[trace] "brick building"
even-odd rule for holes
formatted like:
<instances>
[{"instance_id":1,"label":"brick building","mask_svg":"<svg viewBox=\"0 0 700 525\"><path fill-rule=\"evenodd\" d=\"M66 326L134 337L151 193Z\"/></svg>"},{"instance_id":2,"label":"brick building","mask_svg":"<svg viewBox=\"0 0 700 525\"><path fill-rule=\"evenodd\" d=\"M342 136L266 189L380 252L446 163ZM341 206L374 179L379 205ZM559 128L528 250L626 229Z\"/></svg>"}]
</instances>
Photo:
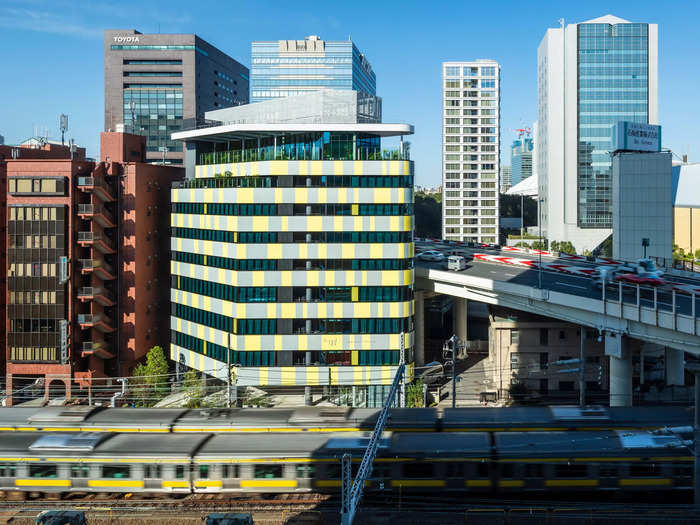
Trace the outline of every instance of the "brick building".
<instances>
[{"instance_id":1,"label":"brick building","mask_svg":"<svg viewBox=\"0 0 700 525\"><path fill-rule=\"evenodd\" d=\"M34 159L22 157L6 160L7 185L4 189L7 230L3 237L7 247L6 373L8 404L13 403L12 392L43 384L47 397L52 381L57 380L65 385L67 398L71 397L72 383L85 388L95 379L118 375L129 375L135 363L154 344L168 345L168 330L156 331L165 322L169 298L167 286L159 286L159 279L168 272L167 254L169 191L170 182L185 177L181 168L145 164L145 138L121 133L102 133L100 162L85 160L84 155L61 159Z\"/></svg>"}]
</instances>

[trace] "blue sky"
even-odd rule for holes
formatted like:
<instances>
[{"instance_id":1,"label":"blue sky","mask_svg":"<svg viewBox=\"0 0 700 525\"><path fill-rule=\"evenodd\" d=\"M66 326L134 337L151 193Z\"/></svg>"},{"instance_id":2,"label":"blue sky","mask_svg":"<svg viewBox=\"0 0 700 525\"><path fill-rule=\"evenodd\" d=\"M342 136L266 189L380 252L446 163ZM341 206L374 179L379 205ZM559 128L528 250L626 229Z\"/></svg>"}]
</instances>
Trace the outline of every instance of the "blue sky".
<instances>
[{"instance_id":1,"label":"blue sky","mask_svg":"<svg viewBox=\"0 0 700 525\"><path fill-rule=\"evenodd\" d=\"M70 116L68 136L85 145L90 156L98 156L99 133L103 125L103 29L108 28L134 28L142 32L196 33L249 67L251 40L299 39L314 33L327 40L352 39L371 62L376 73L378 94L384 98L384 121L414 123L417 132L412 138L412 156L416 163L417 185L440 185L441 104L440 93L440 62L492 57L502 64L502 163L510 164L508 145L515 137L514 128L531 125L537 114L536 49L547 27L556 27L561 16L573 23L610 13L631 21L659 23L659 111L665 145L680 155L689 150L691 160L700 160L700 135L696 131L700 110L697 92L700 85L700 40L698 36L699 2L617 1L556 2L518 1L463 2L371 1L251 1L171 0L167 2L132 1L106 2L75 0L1 0L0 5L0 47L4 59L0 87L0 132L8 143L16 143L33 134L34 126L47 127L51 137L59 137L58 120L62 111Z\"/></svg>"}]
</instances>

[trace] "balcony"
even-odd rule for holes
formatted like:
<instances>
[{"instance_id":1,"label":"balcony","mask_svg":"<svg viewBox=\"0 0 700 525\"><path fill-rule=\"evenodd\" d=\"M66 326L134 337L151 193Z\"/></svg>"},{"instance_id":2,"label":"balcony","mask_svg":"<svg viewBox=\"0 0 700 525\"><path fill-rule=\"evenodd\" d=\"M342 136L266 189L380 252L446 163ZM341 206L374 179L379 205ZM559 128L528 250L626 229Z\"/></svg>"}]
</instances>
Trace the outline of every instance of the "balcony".
<instances>
[{"instance_id":1,"label":"balcony","mask_svg":"<svg viewBox=\"0 0 700 525\"><path fill-rule=\"evenodd\" d=\"M113 326L111 319L104 315L86 314L78 314L78 322L83 330L84 329L95 328L106 333L112 332L116 329Z\"/></svg>"},{"instance_id":2,"label":"balcony","mask_svg":"<svg viewBox=\"0 0 700 525\"><path fill-rule=\"evenodd\" d=\"M100 252L110 254L117 253L113 246L113 241L109 238L97 232L87 231L78 232L78 243L84 247L96 247Z\"/></svg>"},{"instance_id":3,"label":"balcony","mask_svg":"<svg viewBox=\"0 0 700 525\"><path fill-rule=\"evenodd\" d=\"M104 306L111 306L115 304L115 301L111 294L102 288L98 287L82 287L78 289L77 296L81 302L86 302L94 300Z\"/></svg>"},{"instance_id":4,"label":"balcony","mask_svg":"<svg viewBox=\"0 0 700 525\"><path fill-rule=\"evenodd\" d=\"M82 357L93 355L97 356L104 359L110 359L114 357L114 354L111 353L107 345L102 341L88 341L82 343Z\"/></svg>"},{"instance_id":5,"label":"balcony","mask_svg":"<svg viewBox=\"0 0 700 525\"><path fill-rule=\"evenodd\" d=\"M78 177L78 188L83 191L94 194L103 201L108 202L112 202L116 200L114 194L114 189L107 184L103 177L97 176Z\"/></svg>"},{"instance_id":6,"label":"balcony","mask_svg":"<svg viewBox=\"0 0 700 525\"><path fill-rule=\"evenodd\" d=\"M107 211L101 204L78 204L78 215L84 219L93 219L97 222L104 228L112 228L116 226L115 220L111 212Z\"/></svg>"},{"instance_id":7,"label":"balcony","mask_svg":"<svg viewBox=\"0 0 700 525\"><path fill-rule=\"evenodd\" d=\"M100 259L81 259L79 260L81 267L81 274L85 275L94 272L101 280L113 280L117 278L113 268L102 260Z\"/></svg>"}]
</instances>

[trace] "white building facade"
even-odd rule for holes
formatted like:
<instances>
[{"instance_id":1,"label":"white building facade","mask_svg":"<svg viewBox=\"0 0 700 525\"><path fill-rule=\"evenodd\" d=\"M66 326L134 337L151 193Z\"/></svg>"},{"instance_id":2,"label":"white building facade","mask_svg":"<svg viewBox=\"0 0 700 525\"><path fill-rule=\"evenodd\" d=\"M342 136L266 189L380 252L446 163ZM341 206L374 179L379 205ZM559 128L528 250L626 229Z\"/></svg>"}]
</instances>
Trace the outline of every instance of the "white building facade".
<instances>
[{"instance_id":1,"label":"white building facade","mask_svg":"<svg viewBox=\"0 0 700 525\"><path fill-rule=\"evenodd\" d=\"M443 160L443 214L442 235L444 239L472 242L497 243L499 227L498 199L500 160L500 65L495 60L478 60L474 61L444 62L442 70L443 120L442 124Z\"/></svg>"},{"instance_id":2,"label":"white building facade","mask_svg":"<svg viewBox=\"0 0 700 525\"><path fill-rule=\"evenodd\" d=\"M633 23L611 15L607 15L586 22L548 29L538 48L538 121L535 139L539 193L543 228L549 241L571 241L579 252L594 249L612 233L612 161L610 155L613 124L623 120L654 124L658 123L658 28L656 24Z\"/></svg>"}]
</instances>

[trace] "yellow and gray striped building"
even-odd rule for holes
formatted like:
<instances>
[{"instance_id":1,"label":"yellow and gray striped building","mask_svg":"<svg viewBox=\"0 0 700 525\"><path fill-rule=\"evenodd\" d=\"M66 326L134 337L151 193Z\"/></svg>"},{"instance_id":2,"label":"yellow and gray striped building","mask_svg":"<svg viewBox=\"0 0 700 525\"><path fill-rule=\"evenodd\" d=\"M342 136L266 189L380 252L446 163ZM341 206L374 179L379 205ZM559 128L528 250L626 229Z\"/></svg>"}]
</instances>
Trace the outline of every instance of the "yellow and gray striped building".
<instances>
[{"instance_id":1,"label":"yellow and gray striped building","mask_svg":"<svg viewBox=\"0 0 700 525\"><path fill-rule=\"evenodd\" d=\"M403 354L412 375L413 347L413 166L404 143L395 151L381 150L381 137L411 134L412 125L364 122L354 117L351 122L313 123L249 122L226 124L174 134L174 138L186 141L189 153L197 159L193 177L172 187L171 244L171 359L225 381L229 362L237 367L238 386L355 386L370 406L382 403ZM285 101L262 102L248 106L292 104L295 96ZM228 108L227 115L234 122L237 108Z\"/></svg>"}]
</instances>

